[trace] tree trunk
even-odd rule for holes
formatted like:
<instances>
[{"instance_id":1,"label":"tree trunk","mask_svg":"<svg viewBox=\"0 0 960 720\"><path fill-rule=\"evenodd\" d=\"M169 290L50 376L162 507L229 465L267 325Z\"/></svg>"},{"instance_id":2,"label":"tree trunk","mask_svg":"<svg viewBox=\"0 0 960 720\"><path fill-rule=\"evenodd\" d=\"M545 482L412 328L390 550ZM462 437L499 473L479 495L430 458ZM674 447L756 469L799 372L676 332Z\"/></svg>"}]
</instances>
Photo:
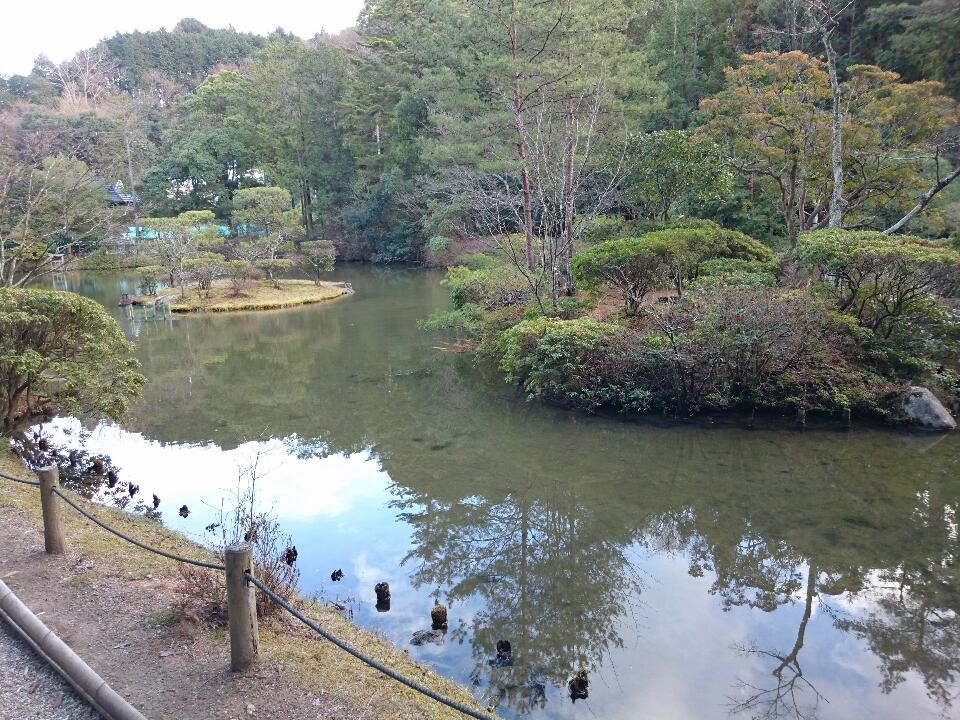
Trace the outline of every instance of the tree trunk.
<instances>
[{"instance_id":1,"label":"tree trunk","mask_svg":"<svg viewBox=\"0 0 960 720\"><path fill-rule=\"evenodd\" d=\"M573 248L574 192L574 157L575 147L573 126L574 122L574 112L572 99L567 99L567 135L565 147L564 170L564 227L562 233L564 244L562 251L565 294L569 296L573 295L574 289L572 270Z\"/></svg>"},{"instance_id":2,"label":"tree trunk","mask_svg":"<svg viewBox=\"0 0 960 720\"><path fill-rule=\"evenodd\" d=\"M518 42L516 20L512 19L510 27L511 56L514 62L513 105L514 124L517 135L516 143L521 175L523 214L526 257L528 269L534 269L532 204L529 174L527 166L527 155L523 119L523 104L520 83L521 72L516 65L518 61Z\"/></svg>"},{"instance_id":3,"label":"tree trunk","mask_svg":"<svg viewBox=\"0 0 960 720\"><path fill-rule=\"evenodd\" d=\"M778 183L780 188L783 211L791 252L796 247L798 231L798 219L796 206L796 189L795 185L796 165L795 163L788 180L789 188L786 187L782 178L778 178Z\"/></svg>"},{"instance_id":4,"label":"tree trunk","mask_svg":"<svg viewBox=\"0 0 960 720\"><path fill-rule=\"evenodd\" d=\"M134 228L135 254L140 255L139 230L139 209L134 184L134 175L130 140L129 133L124 133L124 137L126 149L127 161L128 179L130 184L129 191L132 201L134 220Z\"/></svg>"},{"instance_id":5,"label":"tree trunk","mask_svg":"<svg viewBox=\"0 0 960 720\"><path fill-rule=\"evenodd\" d=\"M306 239L310 240L315 239L315 230L312 203L312 191L308 181L304 180L303 183L304 221Z\"/></svg>"},{"instance_id":6,"label":"tree trunk","mask_svg":"<svg viewBox=\"0 0 960 720\"><path fill-rule=\"evenodd\" d=\"M890 234L899 230L924 209L934 196L955 180L960 174L960 164L950 174L939 180L925 192L920 197L917 204L899 220L891 226L884 230L884 234Z\"/></svg>"},{"instance_id":7,"label":"tree trunk","mask_svg":"<svg viewBox=\"0 0 960 720\"><path fill-rule=\"evenodd\" d=\"M832 45L831 37L832 29L824 28L822 38L826 54L832 95L832 121L831 125L832 145L832 153L831 157L833 176L833 184L829 207L829 214L828 227L833 228L841 228L844 205L843 189L842 138L841 113L841 97L836 64L836 55Z\"/></svg>"}]
</instances>

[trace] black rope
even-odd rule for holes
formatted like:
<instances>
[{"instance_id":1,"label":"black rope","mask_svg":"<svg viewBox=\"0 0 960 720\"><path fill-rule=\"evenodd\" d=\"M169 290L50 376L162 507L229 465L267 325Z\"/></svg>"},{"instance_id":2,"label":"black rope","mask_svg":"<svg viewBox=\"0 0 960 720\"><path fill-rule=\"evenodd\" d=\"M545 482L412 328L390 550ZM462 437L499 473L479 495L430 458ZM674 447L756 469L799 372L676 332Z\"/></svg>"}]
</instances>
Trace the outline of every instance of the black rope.
<instances>
[{"instance_id":1,"label":"black rope","mask_svg":"<svg viewBox=\"0 0 960 720\"><path fill-rule=\"evenodd\" d=\"M245 573L246 578L277 604L289 612L296 618L326 639L356 658L375 669L420 693L425 695L453 709L478 720L495 720L494 716L477 711L455 700L448 698L413 680L407 678L365 654L333 635L305 616L268 588L265 584L249 573Z\"/></svg>"},{"instance_id":2,"label":"black rope","mask_svg":"<svg viewBox=\"0 0 960 720\"><path fill-rule=\"evenodd\" d=\"M158 549L145 544L109 526L79 506L57 488L53 491L69 505L81 514L102 528L122 539L152 553L177 561L200 567L221 571L226 570L223 565L201 561L181 556Z\"/></svg>"},{"instance_id":3,"label":"black rope","mask_svg":"<svg viewBox=\"0 0 960 720\"><path fill-rule=\"evenodd\" d=\"M37 481L33 481L15 477L4 473L0 472L0 477L4 478L11 481L27 485L35 486L39 486L41 484Z\"/></svg>"}]
</instances>

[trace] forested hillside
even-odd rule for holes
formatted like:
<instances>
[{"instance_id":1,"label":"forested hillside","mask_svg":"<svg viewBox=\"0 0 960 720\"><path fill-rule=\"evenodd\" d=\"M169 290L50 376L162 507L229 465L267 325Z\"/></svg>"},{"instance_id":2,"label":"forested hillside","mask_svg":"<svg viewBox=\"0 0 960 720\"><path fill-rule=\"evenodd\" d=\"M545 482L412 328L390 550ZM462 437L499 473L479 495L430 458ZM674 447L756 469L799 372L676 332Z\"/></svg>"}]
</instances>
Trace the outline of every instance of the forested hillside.
<instances>
[{"instance_id":1,"label":"forested hillside","mask_svg":"<svg viewBox=\"0 0 960 720\"><path fill-rule=\"evenodd\" d=\"M269 38L208 27L188 18L169 31L118 34L61 65L39 58L31 75L7 77L0 86L4 155L8 163L68 157L85 165L72 171L137 186L139 215L172 215L189 210L210 210L229 225L236 190L263 184L287 188L298 208L306 237L333 239L344 256L383 262L420 260L472 237L514 232L526 234L528 250L545 239L562 256L604 215L635 219L705 216L776 246L794 240L798 231L825 226L834 182L831 154L832 72L835 68L839 121L843 132L841 213L844 227L885 229L902 217L957 161L955 101L960 91L960 6L950 0L899 3L796 0L551 0L534 3L500 0L386 0L368 2L353 30L303 41L278 29ZM909 221L909 231L942 237L955 232L960 218L959 191L949 185ZM70 233L95 239L104 221L76 211Z\"/></svg>"}]
</instances>

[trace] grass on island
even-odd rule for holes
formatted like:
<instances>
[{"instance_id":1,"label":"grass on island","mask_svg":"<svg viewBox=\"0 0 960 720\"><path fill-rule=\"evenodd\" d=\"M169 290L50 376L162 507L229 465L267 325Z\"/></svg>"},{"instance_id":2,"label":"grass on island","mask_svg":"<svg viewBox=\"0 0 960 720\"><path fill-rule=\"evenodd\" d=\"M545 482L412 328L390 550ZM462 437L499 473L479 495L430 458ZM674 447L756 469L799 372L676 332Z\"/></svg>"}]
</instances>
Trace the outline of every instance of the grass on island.
<instances>
[{"instance_id":1,"label":"grass on island","mask_svg":"<svg viewBox=\"0 0 960 720\"><path fill-rule=\"evenodd\" d=\"M427 718L435 720L462 720L461 714L417 693L361 663L304 627L285 613L279 613L276 620L260 621L261 660L278 662L290 672L295 683L310 693L333 692L355 706L368 706L372 717ZM152 578L175 582L178 575L177 563L135 547L97 527L68 507L63 507L63 521L68 550L97 560L97 566L116 576L129 579ZM408 654L373 632L355 624L333 607L302 597L300 606L318 623L359 650L433 689L478 710L482 709L466 688L415 662ZM214 560L213 554L207 548L145 517L118 509L81 501L81 505L109 524L143 542L173 553L204 560ZM38 488L14 483L0 477L0 505L16 508L42 527ZM0 435L0 472L26 479L35 479L33 475L8 448L8 440ZM223 628L209 631L225 642ZM170 610L151 613L151 619L156 620ZM42 535L38 535L38 547L42 545Z\"/></svg>"},{"instance_id":2,"label":"grass on island","mask_svg":"<svg viewBox=\"0 0 960 720\"><path fill-rule=\"evenodd\" d=\"M200 294L195 286L187 286L185 297L181 297L178 288L166 288L157 295L164 296L176 296L170 303L170 310L177 313L249 311L279 309L327 301L349 294L349 290L339 283L324 282L318 285L310 280L287 279L281 281L279 290L270 280L258 280L240 294L236 295L228 280L217 280L208 293ZM152 303L157 296L140 296L134 299L135 304Z\"/></svg>"}]
</instances>

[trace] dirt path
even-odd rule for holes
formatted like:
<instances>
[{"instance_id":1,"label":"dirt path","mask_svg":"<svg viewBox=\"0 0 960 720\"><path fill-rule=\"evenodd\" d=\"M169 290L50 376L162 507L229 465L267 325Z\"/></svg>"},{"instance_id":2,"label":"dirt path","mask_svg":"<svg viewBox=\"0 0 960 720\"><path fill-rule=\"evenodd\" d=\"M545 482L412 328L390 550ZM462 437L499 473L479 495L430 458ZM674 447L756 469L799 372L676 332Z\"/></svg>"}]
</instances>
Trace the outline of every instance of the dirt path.
<instances>
[{"instance_id":1,"label":"dirt path","mask_svg":"<svg viewBox=\"0 0 960 720\"><path fill-rule=\"evenodd\" d=\"M4 552L0 562L0 576L31 609L120 693L152 720L184 720L188 718L336 718L336 710L326 699L310 697L288 683L275 663L262 664L254 673L239 675L228 672L229 649L190 623L166 624L172 591L167 582L149 577L123 578L106 565L73 553L58 558L44 555L42 533L17 511L2 506L0 516Z\"/></svg>"},{"instance_id":2,"label":"dirt path","mask_svg":"<svg viewBox=\"0 0 960 720\"><path fill-rule=\"evenodd\" d=\"M99 720L99 715L74 693L68 684L53 671L6 625L0 620L0 720Z\"/></svg>"}]
</instances>

